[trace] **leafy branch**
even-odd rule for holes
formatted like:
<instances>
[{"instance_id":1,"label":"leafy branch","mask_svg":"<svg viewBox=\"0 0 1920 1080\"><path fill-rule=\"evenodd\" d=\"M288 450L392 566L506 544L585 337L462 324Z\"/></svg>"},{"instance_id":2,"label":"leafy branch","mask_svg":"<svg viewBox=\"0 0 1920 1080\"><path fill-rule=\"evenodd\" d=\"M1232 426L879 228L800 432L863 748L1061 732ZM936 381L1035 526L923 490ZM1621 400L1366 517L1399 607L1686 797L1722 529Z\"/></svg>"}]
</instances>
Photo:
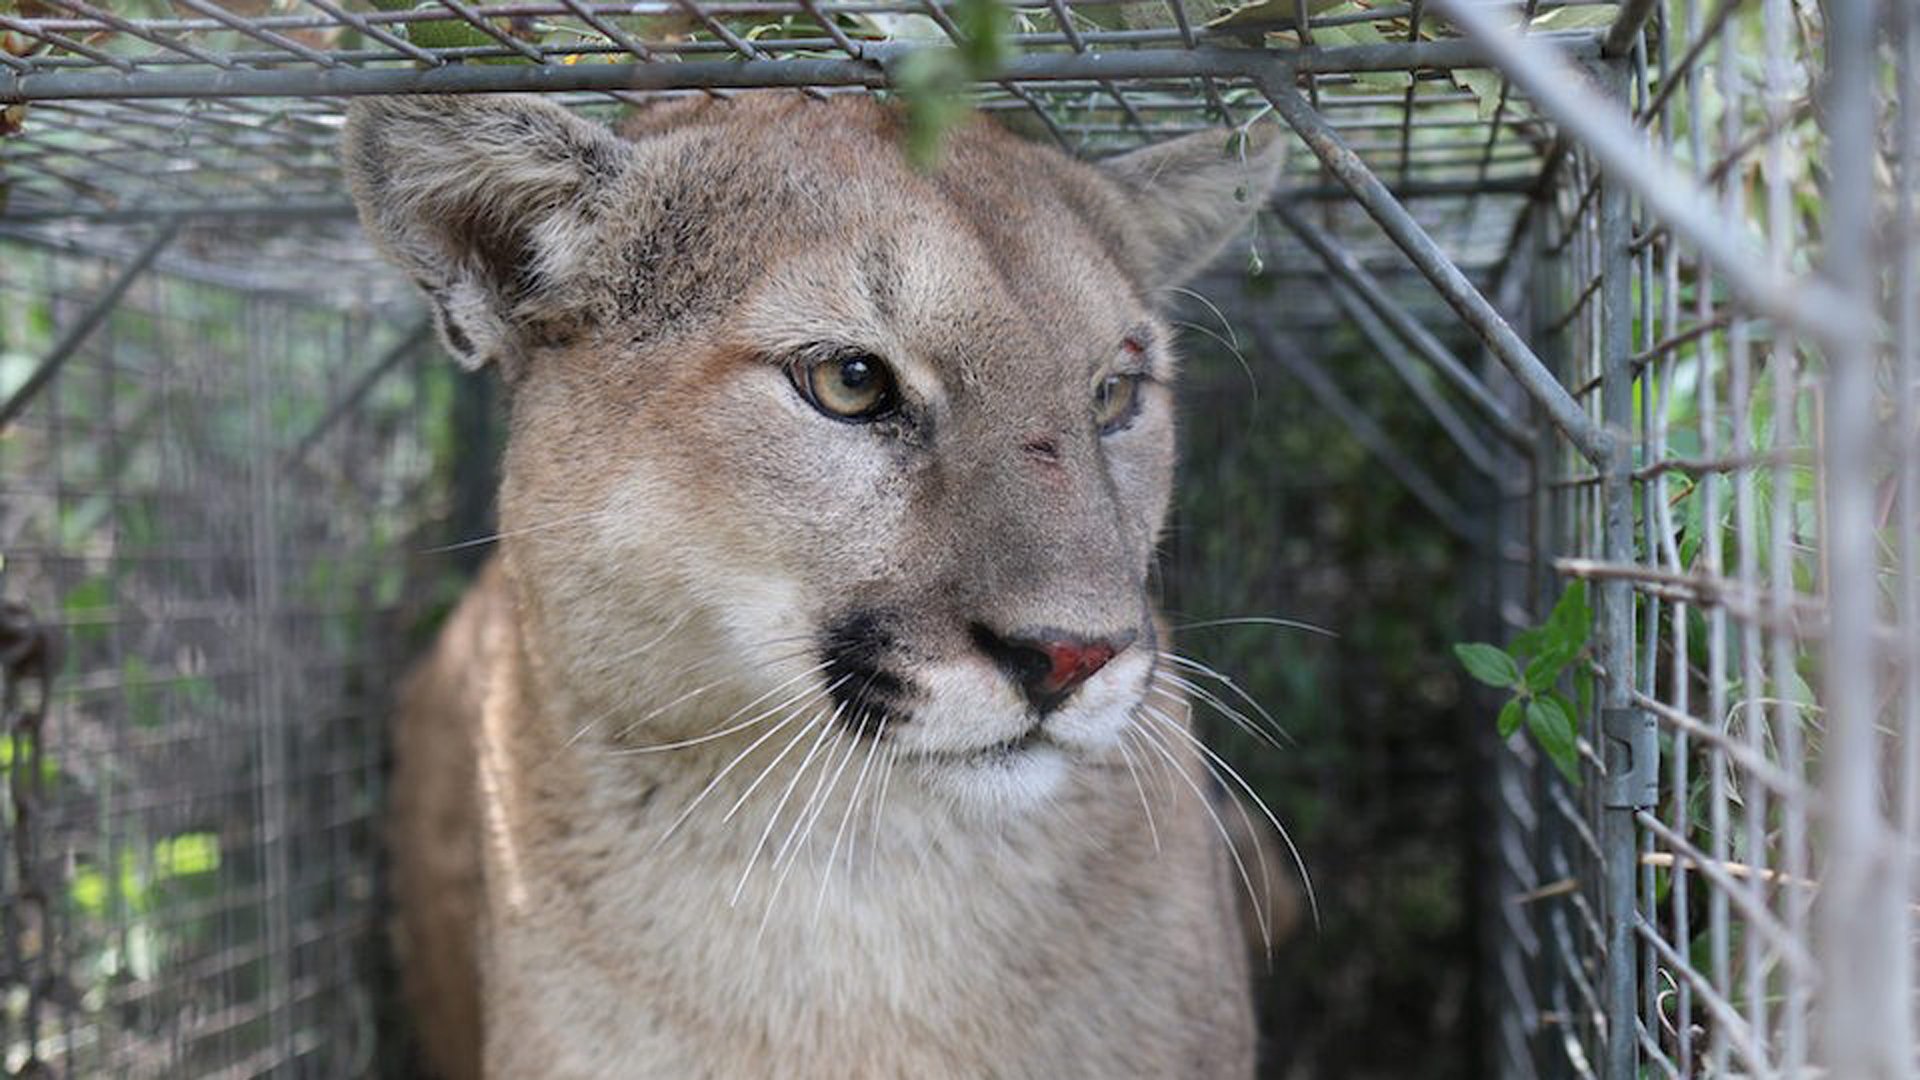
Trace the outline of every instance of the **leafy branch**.
<instances>
[{"instance_id":1,"label":"leafy branch","mask_svg":"<svg viewBox=\"0 0 1920 1080\"><path fill-rule=\"evenodd\" d=\"M1453 646L1456 656L1473 679L1511 694L1498 714L1497 725L1501 738L1509 738L1524 724L1537 743L1571 784L1580 784L1577 743L1578 717L1585 714L1592 698L1592 674L1585 663L1593 620L1584 580L1568 584L1545 623L1518 633L1505 649L1487 643L1460 643ZM1579 706L1568 700L1556 687L1570 667Z\"/></svg>"}]
</instances>

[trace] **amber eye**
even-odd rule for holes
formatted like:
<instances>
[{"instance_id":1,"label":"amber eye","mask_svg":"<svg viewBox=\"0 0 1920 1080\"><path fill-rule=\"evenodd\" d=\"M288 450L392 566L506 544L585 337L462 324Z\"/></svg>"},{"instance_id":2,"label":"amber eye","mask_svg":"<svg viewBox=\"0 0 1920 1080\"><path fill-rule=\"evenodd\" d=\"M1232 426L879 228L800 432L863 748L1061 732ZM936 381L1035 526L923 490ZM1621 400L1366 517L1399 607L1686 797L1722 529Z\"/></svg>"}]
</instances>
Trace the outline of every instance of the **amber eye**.
<instances>
[{"instance_id":1,"label":"amber eye","mask_svg":"<svg viewBox=\"0 0 1920 1080\"><path fill-rule=\"evenodd\" d=\"M1138 410L1141 376L1129 374L1107 376L1096 389L1094 407L1096 421L1102 434L1108 434L1124 428L1132 421Z\"/></svg>"},{"instance_id":2,"label":"amber eye","mask_svg":"<svg viewBox=\"0 0 1920 1080\"><path fill-rule=\"evenodd\" d=\"M885 362L869 354L848 354L799 367L794 373L795 384L807 401L824 414L836 419L854 422L874 420L892 411L898 401L895 378Z\"/></svg>"}]
</instances>

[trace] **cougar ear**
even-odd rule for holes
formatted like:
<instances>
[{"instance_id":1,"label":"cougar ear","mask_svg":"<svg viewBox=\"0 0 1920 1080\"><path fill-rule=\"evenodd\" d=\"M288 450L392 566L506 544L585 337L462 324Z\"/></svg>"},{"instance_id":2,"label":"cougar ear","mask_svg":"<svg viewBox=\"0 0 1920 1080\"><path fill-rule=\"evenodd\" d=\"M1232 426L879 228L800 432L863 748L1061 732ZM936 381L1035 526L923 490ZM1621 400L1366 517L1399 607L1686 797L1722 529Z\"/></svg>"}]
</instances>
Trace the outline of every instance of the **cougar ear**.
<instances>
[{"instance_id":1,"label":"cougar ear","mask_svg":"<svg viewBox=\"0 0 1920 1080\"><path fill-rule=\"evenodd\" d=\"M604 201L600 196L624 170L632 147L608 130L578 118L554 104L529 96L362 97L349 108L344 143L345 169L363 225L376 244L418 284L430 301L443 342L466 368L513 361L531 334L550 337L570 317L567 283Z\"/></svg>"},{"instance_id":2,"label":"cougar ear","mask_svg":"<svg viewBox=\"0 0 1920 1080\"><path fill-rule=\"evenodd\" d=\"M1240 132L1223 129L1201 132L1152 145L1100 162L1108 174L1132 197L1134 225L1143 241L1137 267L1149 287L1158 288L1178 284L1205 267L1245 227L1277 185L1289 146L1278 123L1261 121Z\"/></svg>"}]
</instances>

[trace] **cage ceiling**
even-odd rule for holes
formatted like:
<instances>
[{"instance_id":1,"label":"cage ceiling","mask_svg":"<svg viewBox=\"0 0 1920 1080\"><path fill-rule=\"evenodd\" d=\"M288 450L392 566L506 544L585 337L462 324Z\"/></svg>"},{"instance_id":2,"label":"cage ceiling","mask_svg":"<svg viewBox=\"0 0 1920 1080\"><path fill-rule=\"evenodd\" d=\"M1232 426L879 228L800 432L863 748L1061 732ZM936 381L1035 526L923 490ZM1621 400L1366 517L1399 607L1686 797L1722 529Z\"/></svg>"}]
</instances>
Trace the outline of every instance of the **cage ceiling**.
<instances>
[{"instance_id":1,"label":"cage ceiling","mask_svg":"<svg viewBox=\"0 0 1920 1080\"><path fill-rule=\"evenodd\" d=\"M0 15L0 103L6 103L1 221L9 228L52 220L128 221L184 212L241 217L351 215L334 153L346 101L355 94L529 91L556 94L585 112L611 112L646 97L790 86L816 94L885 89L911 52L967 41L964 4L821 1L429 4L184 0L100 7L68 0L29 0ZM1517 196L1539 186L1554 140L1506 80L1485 72L1486 56L1416 2L1410 6L1271 0L1228 8L1204 4L1057 0L1012 8L1005 66L976 89L977 105L1084 155L1206 127L1243 123L1270 107L1257 89L1262 78L1298 82L1352 151L1404 196L1456 203L1425 218L1464 268L1486 271L1501 258ZM1597 56L1614 4L1549 0L1529 6L1531 29L1570 56ZM1306 153L1292 157L1295 195L1335 195L1332 178Z\"/></svg>"}]
</instances>

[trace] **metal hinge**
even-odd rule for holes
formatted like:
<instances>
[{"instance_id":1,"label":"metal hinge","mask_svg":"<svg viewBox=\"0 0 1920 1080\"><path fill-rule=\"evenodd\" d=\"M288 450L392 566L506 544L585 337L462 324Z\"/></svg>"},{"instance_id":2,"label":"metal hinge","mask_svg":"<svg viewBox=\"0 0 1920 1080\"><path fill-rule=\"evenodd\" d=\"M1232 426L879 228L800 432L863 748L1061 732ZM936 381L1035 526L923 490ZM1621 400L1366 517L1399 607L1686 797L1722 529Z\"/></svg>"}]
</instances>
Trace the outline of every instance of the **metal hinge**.
<instances>
[{"instance_id":1,"label":"metal hinge","mask_svg":"<svg viewBox=\"0 0 1920 1080\"><path fill-rule=\"evenodd\" d=\"M1602 710L1602 732L1610 748L1617 746L1618 752L1606 755L1609 772L1606 783L1605 802L1607 807L1615 809L1650 809L1656 805L1659 793L1658 774L1659 750L1656 724L1652 715L1644 709L1629 706Z\"/></svg>"}]
</instances>

